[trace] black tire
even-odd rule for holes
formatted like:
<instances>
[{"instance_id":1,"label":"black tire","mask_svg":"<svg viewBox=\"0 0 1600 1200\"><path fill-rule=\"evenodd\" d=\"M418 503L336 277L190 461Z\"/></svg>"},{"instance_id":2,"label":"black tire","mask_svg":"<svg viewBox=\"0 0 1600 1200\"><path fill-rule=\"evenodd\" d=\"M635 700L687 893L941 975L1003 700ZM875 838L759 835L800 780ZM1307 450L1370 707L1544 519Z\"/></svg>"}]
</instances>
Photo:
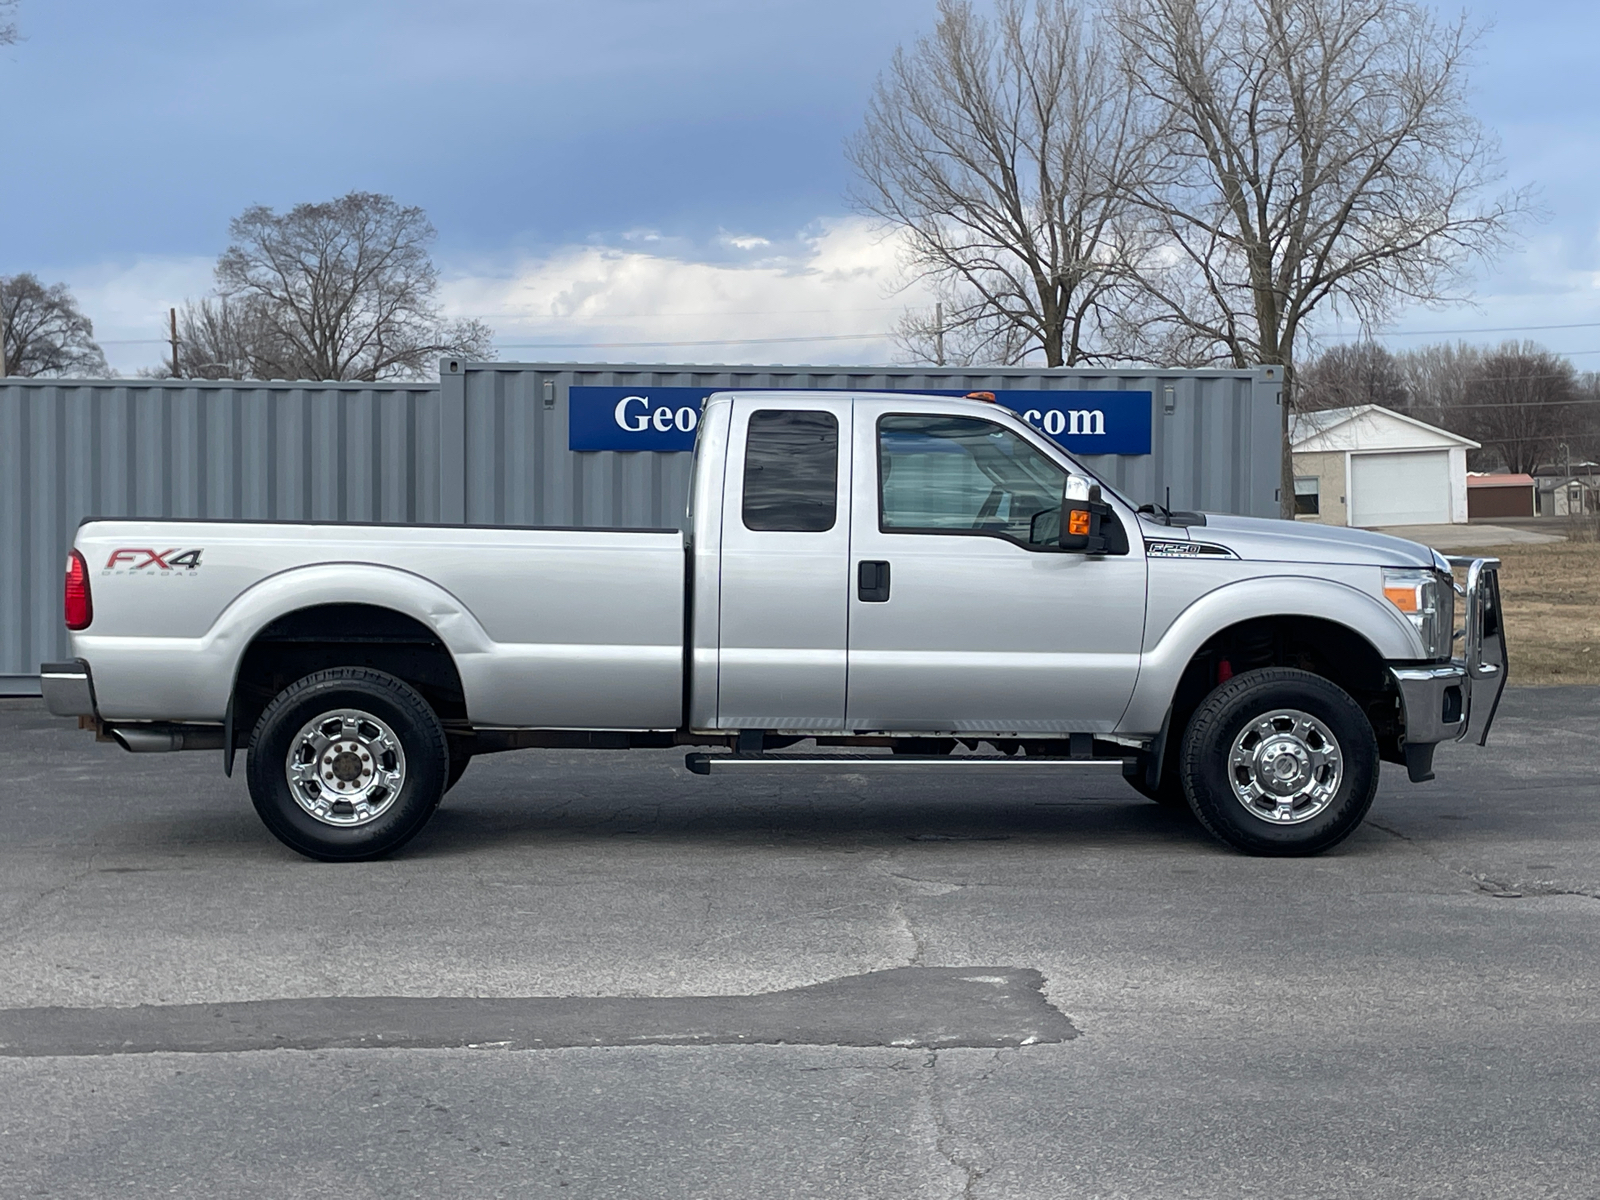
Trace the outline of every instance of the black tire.
<instances>
[{"instance_id":1,"label":"black tire","mask_svg":"<svg viewBox=\"0 0 1600 1200\"><path fill-rule=\"evenodd\" d=\"M1219 840L1246 853L1269 856L1306 856L1322 853L1346 838L1363 820L1375 795L1379 773L1379 752L1372 728L1363 711L1345 691L1322 677L1290 668L1269 668L1242 673L1212 692L1196 711L1182 739L1180 773L1190 807L1203 826ZM1262 746L1261 735L1248 729L1253 722L1265 722L1273 713L1288 710L1310 716L1332 735L1339 769L1325 778L1339 780L1328 799L1306 801L1307 815L1284 824L1269 820L1235 794L1235 778L1250 779L1251 766L1229 768L1236 739L1256 737ZM1319 731L1310 732L1305 743L1316 753L1328 753Z\"/></svg>"},{"instance_id":2,"label":"black tire","mask_svg":"<svg viewBox=\"0 0 1600 1200\"><path fill-rule=\"evenodd\" d=\"M308 857L325 861L361 861L391 853L411 839L428 822L442 795L450 765L446 738L436 714L415 690L395 677L369 668L343 667L316 672L288 686L267 706L256 726L251 743L246 773L253 804L267 828L284 844ZM391 736L400 748L398 787L378 793L367 819L331 791L329 818L320 819L298 800L289 778L291 745L311 745L302 736L315 717L336 712L352 712L377 718L363 728ZM316 791L316 768L311 769L312 780L302 786ZM333 820L362 821L355 824L333 824ZM371 774L349 758L362 775ZM359 777L348 786L365 786Z\"/></svg>"}]
</instances>

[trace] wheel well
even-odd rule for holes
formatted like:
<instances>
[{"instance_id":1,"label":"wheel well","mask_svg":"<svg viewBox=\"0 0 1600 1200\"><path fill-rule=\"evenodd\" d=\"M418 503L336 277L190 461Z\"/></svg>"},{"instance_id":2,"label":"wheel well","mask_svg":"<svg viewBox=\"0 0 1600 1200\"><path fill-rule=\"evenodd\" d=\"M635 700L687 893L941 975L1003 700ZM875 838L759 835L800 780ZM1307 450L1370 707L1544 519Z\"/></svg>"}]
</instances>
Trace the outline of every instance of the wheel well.
<instances>
[{"instance_id":1,"label":"wheel well","mask_svg":"<svg viewBox=\"0 0 1600 1200\"><path fill-rule=\"evenodd\" d=\"M233 727L238 745L246 745L264 708L288 684L321 669L344 666L364 666L391 674L418 690L446 726L466 726L467 714L461 681L451 654L434 631L412 617L378 606L359 604L327 604L300 609L276 618L255 636L241 659L233 694Z\"/></svg>"},{"instance_id":2,"label":"wheel well","mask_svg":"<svg viewBox=\"0 0 1600 1200\"><path fill-rule=\"evenodd\" d=\"M1284 615L1247 620L1218 631L1196 652L1187 665L1174 696L1169 752L1203 698L1221 682L1246 670L1272 666L1296 667L1327 679L1348 693L1369 717L1384 760L1404 762L1401 740L1403 730L1398 692L1381 653L1360 634L1346 626L1321 618Z\"/></svg>"}]
</instances>

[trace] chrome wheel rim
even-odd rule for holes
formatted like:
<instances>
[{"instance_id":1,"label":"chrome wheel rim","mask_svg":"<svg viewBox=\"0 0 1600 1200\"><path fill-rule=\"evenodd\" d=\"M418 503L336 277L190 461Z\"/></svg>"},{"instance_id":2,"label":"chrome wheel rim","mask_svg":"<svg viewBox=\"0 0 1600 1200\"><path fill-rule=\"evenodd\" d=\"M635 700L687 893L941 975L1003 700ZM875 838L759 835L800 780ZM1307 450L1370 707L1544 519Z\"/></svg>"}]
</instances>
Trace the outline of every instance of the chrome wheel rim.
<instances>
[{"instance_id":1,"label":"chrome wheel rim","mask_svg":"<svg viewBox=\"0 0 1600 1200\"><path fill-rule=\"evenodd\" d=\"M365 711L339 708L321 714L306 723L292 739L286 761L286 772L290 790L302 810L319 822L338 827L361 826L379 818L395 803L406 780L406 762L399 738L385 722Z\"/></svg>"},{"instance_id":2,"label":"chrome wheel rim","mask_svg":"<svg viewBox=\"0 0 1600 1200\"><path fill-rule=\"evenodd\" d=\"M1301 710L1281 709L1251 719L1235 738L1229 757L1229 777L1235 797L1254 817L1276 825L1295 825L1315 818L1333 802L1342 780L1342 755L1336 738L1324 723Z\"/></svg>"}]
</instances>

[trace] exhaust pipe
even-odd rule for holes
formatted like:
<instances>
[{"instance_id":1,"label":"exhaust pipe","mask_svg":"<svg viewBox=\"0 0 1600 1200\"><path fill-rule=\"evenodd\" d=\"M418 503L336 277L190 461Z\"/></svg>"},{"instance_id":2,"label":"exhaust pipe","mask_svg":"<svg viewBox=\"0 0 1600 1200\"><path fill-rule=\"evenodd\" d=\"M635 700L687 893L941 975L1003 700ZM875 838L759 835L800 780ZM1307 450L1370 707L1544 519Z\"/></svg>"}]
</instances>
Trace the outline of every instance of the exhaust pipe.
<instances>
[{"instance_id":1,"label":"exhaust pipe","mask_svg":"<svg viewBox=\"0 0 1600 1200\"><path fill-rule=\"evenodd\" d=\"M224 742L223 726L168 724L151 724L146 725L108 727L107 732L126 750L132 753L154 753L193 750L221 750Z\"/></svg>"}]
</instances>

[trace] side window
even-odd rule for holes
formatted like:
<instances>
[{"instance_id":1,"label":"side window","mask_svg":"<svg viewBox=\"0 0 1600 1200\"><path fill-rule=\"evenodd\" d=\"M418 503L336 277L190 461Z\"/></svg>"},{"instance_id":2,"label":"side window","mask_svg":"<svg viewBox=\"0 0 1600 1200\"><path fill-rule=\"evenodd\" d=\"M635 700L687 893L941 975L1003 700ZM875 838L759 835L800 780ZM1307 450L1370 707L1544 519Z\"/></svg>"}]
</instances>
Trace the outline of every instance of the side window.
<instances>
[{"instance_id":1,"label":"side window","mask_svg":"<svg viewBox=\"0 0 1600 1200\"><path fill-rule=\"evenodd\" d=\"M754 531L822 532L833 528L836 521L839 432L837 419L832 413L815 411L763 410L751 414L747 430L742 515L744 526Z\"/></svg>"},{"instance_id":2,"label":"side window","mask_svg":"<svg viewBox=\"0 0 1600 1200\"><path fill-rule=\"evenodd\" d=\"M1036 523L1036 516L1059 513L1066 471L1021 437L995 423L977 418L924 415L887 415L878 420L880 527L884 531L940 533L993 533L1024 544L1043 544L1050 540L1054 527L1047 517Z\"/></svg>"}]
</instances>

